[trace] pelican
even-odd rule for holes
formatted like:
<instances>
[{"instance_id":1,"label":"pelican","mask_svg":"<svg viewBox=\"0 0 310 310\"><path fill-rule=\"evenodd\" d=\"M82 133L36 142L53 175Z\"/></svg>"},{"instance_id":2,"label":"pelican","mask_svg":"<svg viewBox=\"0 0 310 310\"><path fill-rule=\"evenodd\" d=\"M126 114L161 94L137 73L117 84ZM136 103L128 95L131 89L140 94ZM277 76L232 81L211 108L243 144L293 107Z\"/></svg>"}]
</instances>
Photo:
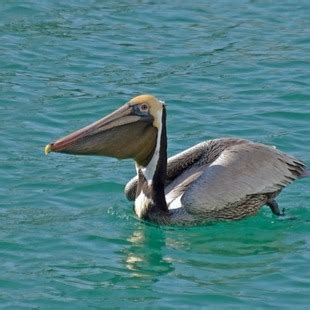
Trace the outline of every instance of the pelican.
<instances>
[{"instance_id":1,"label":"pelican","mask_svg":"<svg viewBox=\"0 0 310 310\"><path fill-rule=\"evenodd\" d=\"M222 138L202 142L172 157L167 160L166 108L164 103L151 95L142 95L135 97L107 116L50 144L45 146L45 153L54 152L82 155L99 155L123 159L132 158L135 162L137 175L126 184L125 193L129 201L134 201L134 212L138 218L161 225L195 225L217 220L235 220L256 214L263 205L268 205L276 216L282 214L275 199L284 187L297 179L310 176L310 170L300 161L291 156L285 154L273 147L239 138Z\"/></svg>"}]
</instances>

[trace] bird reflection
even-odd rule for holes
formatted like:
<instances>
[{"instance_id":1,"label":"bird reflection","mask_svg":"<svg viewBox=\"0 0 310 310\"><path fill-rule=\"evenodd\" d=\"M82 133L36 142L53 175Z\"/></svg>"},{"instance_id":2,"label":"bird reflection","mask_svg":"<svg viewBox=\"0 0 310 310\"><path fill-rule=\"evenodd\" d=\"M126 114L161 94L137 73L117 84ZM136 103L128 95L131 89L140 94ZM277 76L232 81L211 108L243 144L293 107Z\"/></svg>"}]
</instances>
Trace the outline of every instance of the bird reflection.
<instances>
[{"instance_id":1,"label":"bird reflection","mask_svg":"<svg viewBox=\"0 0 310 310\"><path fill-rule=\"evenodd\" d=\"M127 270L129 270L133 276L156 281L156 276L170 273L174 270L172 258L163 254L163 250L166 246L165 237L165 232L159 227L139 224L128 239L130 246L123 250L124 254L124 264Z\"/></svg>"}]
</instances>

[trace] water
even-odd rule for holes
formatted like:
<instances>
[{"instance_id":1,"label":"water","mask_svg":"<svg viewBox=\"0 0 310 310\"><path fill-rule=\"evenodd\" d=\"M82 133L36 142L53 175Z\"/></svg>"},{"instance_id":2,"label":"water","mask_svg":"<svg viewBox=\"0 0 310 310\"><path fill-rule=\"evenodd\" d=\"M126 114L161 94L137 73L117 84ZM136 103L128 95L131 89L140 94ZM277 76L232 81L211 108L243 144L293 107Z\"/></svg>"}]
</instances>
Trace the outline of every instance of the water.
<instances>
[{"instance_id":1,"label":"water","mask_svg":"<svg viewBox=\"0 0 310 310\"><path fill-rule=\"evenodd\" d=\"M185 229L161 228L141 223L133 216L132 207L123 194L123 186L134 174L133 162L93 157L73 157L55 154L45 158L42 150L45 144L110 112L135 95L142 93L151 93L166 101L168 106L169 155L174 154L203 140L223 136L238 136L273 145L303 160L310 166L309 50L310 46L309 1L153 1L66 1L32 0L16 1L2 0L0 7L0 90L0 150L1 169L0 182L0 307L4 309L168 308L201 307L215 309L283 308L307 309L310 301L310 193L310 180L301 180L288 187L279 198L279 205L286 208L287 218L277 220L265 206L257 216L240 221Z\"/></svg>"}]
</instances>

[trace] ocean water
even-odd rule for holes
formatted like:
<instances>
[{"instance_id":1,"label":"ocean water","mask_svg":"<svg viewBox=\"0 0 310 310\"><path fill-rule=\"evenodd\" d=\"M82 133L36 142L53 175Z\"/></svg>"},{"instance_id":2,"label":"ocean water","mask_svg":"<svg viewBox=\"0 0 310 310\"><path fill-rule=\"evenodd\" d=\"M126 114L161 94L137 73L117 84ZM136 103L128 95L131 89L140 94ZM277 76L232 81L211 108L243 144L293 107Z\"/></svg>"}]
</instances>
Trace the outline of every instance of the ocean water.
<instances>
[{"instance_id":1,"label":"ocean water","mask_svg":"<svg viewBox=\"0 0 310 310\"><path fill-rule=\"evenodd\" d=\"M107 114L137 94L151 93L166 101L168 113L168 153L172 155L203 140L226 136L237 136L273 145L310 165L310 61L310 1L176 1L22 0L18 1L2 0L0 4L0 259L0 309L70 309L143 308L184 309L188 308L221 309L310 309L310 179L299 180L284 190L277 201L286 211L286 216L280 219L273 216L267 207L263 207L257 216L234 222L225 222L193 228L163 228L145 224L134 217L132 207L123 194L124 185L135 173L133 162L107 158L70 156L55 154L45 157L42 150L46 144Z\"/></svg>"}]
</instances>

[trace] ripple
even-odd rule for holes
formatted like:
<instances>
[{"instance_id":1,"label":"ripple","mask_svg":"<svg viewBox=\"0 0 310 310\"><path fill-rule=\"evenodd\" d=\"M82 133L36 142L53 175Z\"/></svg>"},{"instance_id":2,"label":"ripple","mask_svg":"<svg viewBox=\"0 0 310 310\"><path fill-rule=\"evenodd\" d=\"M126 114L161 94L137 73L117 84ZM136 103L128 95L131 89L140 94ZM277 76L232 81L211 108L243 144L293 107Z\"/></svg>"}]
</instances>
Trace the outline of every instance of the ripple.
<instances>
[{"instance_id":1,"label":"ripple","mask_svg":"<svg viewBox=\"0 0 310 310\"><path fill-rule=\"evenodd\" d=\"M203 140L234 135L273 145L309 163L309 76L308 71L309 29L308 20L309 6L307 1L279 3L275 2L235 2L223 0L211 3L132 1L110 3L99 1L50 1L24 0L17 3L4 2L0 23L1 44L0 66L1 164L0 185L0 247L2 270L0 282L2 306L9 308L99 308L153 308L189 307L234 308L306 308L308 303L309 271L309 179L300 180L283 191L277 201L288 212L285 218L275 219L265 207L257 216L240 221L221 223L191 228L161 228L141 222L133 216L132 205L124 198L123 187L136 171L132 162L97 157L43 156L43 148L45 144L107 114L136 94L151 92L167 102L168 118L169 154L174 154Z\"/></svg>"}]
</instances>

